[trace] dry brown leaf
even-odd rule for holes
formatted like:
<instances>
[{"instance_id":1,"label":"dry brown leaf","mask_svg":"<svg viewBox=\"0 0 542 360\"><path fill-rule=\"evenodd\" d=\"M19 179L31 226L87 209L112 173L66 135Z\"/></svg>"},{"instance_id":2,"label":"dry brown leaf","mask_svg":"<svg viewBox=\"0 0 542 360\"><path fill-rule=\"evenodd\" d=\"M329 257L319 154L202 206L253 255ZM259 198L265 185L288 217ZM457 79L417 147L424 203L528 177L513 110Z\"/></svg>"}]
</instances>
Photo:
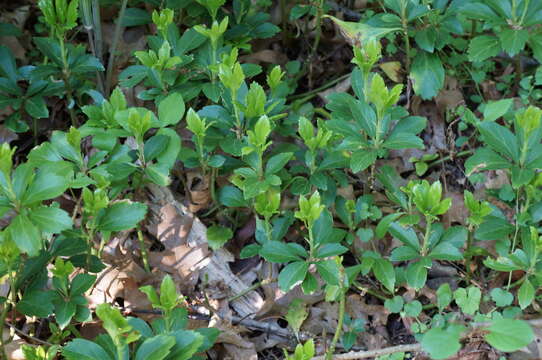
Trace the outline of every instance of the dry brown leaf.
<instances>
[{"instance_id":1,"label":"dry brown leaf","mask_svg":"<svg viewBox=\"0 0 542 360\"><path fill-rule=\"evenodd\" d=\"M250 54L245 56L241 57L242 62L259 64L262 63L282 65L286 64L288 61L288 57L281 52L270 49L265 49Z\"/></svg>"},{"instance_id":2,"label":"dry brown leaf","mask_svg":"<svg viewBox=\"0 0 542 360\"><path fill-rule=\"evenodd\" d=\"M206 209L211 201L210 182L210 175L203 176L200 172L194 171L190 171L186 173L186 189L189 194L190 200L189 210L193 213L195 213L202 209Z\"/></svg>"},{"instance_id":3,"label":"dry brown leaf","mask_svg":"<svg viewBox=\"0 0 542 360\"><path fill-rule=\"evenodd\" d=\"M441 114L444 114L447 110L454 109L465 102L463 96L462 92L458 89L458 83L457 79L447 76L445 82L443 89L439 93L435 99L436 104Z\"/></svg>"},{"instance_id":4,"label":"dry brown leaf","mask_svg":"<svg viewBox=\"0 0 542 360\"><path fill-rule=\"evenodd\" d=\"M387 76L393 81L397 83L402 83L403 80L401 74L401 63L398 61L390 61L392 62L388 62L382 63L378 65Z\"/></svg>"}]
</instances>

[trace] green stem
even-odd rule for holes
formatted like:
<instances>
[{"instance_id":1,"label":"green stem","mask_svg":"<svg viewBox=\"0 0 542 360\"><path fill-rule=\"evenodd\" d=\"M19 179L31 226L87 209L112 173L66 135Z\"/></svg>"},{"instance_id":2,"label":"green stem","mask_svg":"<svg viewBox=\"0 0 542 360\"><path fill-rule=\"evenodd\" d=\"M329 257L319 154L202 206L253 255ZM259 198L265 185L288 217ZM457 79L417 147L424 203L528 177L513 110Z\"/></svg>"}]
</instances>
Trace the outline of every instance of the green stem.
<instances>
[{"instance_id":1,"label":"green stem","mask_svg":"<svg viewBox=\"0 0 542 360\"><path fill-rule=\"evenodd\" d=\"M410 72L410 61L411 49L409 36L408 31L408 21L406 13L406 4L404 0L402 0L401 3L401 16L403 32L404 36L405 48L406 57L405 62L405 70L408 75Z\"/></svg>"},{"instance_id":2,"label":"green stem","mask_svg":"<svg viewBox=\"0 0 542 360\"><path fill-rule=\"evenodd\" d=\"M320 92L329 88L340 82L350 77L352 73L348 73L334 79L319 87L310 91L300 94L290 96L287 100L291 102L295 100L300 100L301 103L305 102L311 99L315 96Z\"/></svg>"},{"instance_id":3,"label":"green stem","mask_svg":"<svg viewBox=\"0 0 542 360\"><path fill-rule=\"evenodd\" d=\"M227 299L229 303L230 302L234 301L244 296L250 292L255 290L261 286L267 285L272 283L276 281L276 279L268 278L269 279L264 279L252 285L244 290L238 294Z\"/></svg>"},{"instance_id":4,"label":"green stem","mask_svg":"<svg viewBox=\"0 0 542 360\"><path fill-rule=\"evenodd\" d=\"M426 230L424 235L422 247L421 251L421 255L424 256L426 255L428 248L429 237L430 235L432 222L430 218L426 216Z\"/></svg>"},{"instance_id":5,"label":"green stem","mask_svg":"<svg viewBox=\"0 0 542 360\"><path fill-rule=\"evenodd\" d=\"M142 259L145 271L149 273L151 272L148 259L148 254L147 250L145 246L143 235L141 230L138 225L137 232L138 240L139 242Z\"/></svg>"},{"instance_id":6,"label":"green stem","mask_svg":"<svg viewBox=\"0 0 542 360\"><path fill-rule=\"evenodd\" d=\"M4 325L6 321L7 315L9 311L9 305L10 301L6 300L3 305L3 308L0 317L1 324L0 331L0 354L3 354L4 359L8 359L7 353L5 347L10 341L9 339L6 341L3 334L4 329ZM10 296L12 305L15 304L15 299L14 297L16 294L15 286L14 288L15 283L12 276L12 271L10 268L8 271L9 275L10 291Z\"/></svg>"},{"instance_id":7,"label":"green stem","mask_svg":"<svg viewBox=\"0 0 542 360\"><path fill-rule=\"evenodd\" d=\"M516 213L515 229L511 248L510 252L513 253L515 249L519 232L519 225L518 218L520 210L519 207L519 201L521 193L521 187L517 189L516 196L515 215ZM510 271L509 274L507 286L507 290L509 290L511 286L512 275L512 271Z\"/></svg>"},{"instance_id":8,"label":"green stem","mask_svg":"<svg viewBox=\"0 0 542 360\"><path fill-rule=\"evenodd\" d=\"M62 78L65 86L66 92L66 98L68 102L68 111L70 116L71 122L73 126L78 126L78 122L74 110L73 91L69 80L70 76L69 66L68 64L66 50L64 43L64 39L60 37L58 39L60 48L62 63L63 61Z\"/></svg>"},{"instance_id":9,"label":"green stem","mask_svg":"<svg viewBox=\"0 0 542 360\"><path fill-rule=\"evenodd\" d=\"M116 25L112 43L109 56L107 69L105 89L106 93L105 95L109 95L111 90L114 65L115 54L122 29L122 22L127 4L128 0L122 0L121 8L119 14Z\"/></svg>"},{"instance_id":10,"label":"green stem","mask_svg":"<svg viewBox=\"0 0 542 360\"><path fill-rule=\"evenodd\" d=\"M450 155L443 157L432 162L428 165L430 169L431 168L445 162L453 159L452 156ZM453 155L453 157L462 157L470 155L475 151L472 150L465 150Z\"/></svg>"},{"instance_id":11,"label":"green stem","mask_svg":"<svg viewBox=\"0 0 542 360\"><path fill-rule=\"evenodd\" d=\"M317 6L316 4L317 9L316 18L316 32L314 42L309 55L302 69L295 77L296 83L300 79L306 74L313 59L316 54L320 41L322 32L321 27L322 23L323 11L324 0L319 0Z\"/></svg>"},{"instance_id":12,"label":"green stem","mask_svg":"<svg viewBox=\"0 0 542 360\"><path fill-rule=\"evenodd\" d=\"M472 226L469 226L468 231L466 248L466 252L468 256L467 255L465 265L467 272L467 283L472 278L473 274L472 273L471 266L472 255L470 254L470 250L472 246L472 242L473 230Z\"/></svg>"},{"instance_id":13,"label":"green stem","mask_svg":"<svg viewBox=\"0 0 542 360\"><path fill-rule=\"evenodd\" d=\"M333 338L329 348L326 353L326 360L332 360L336 345L338 343L342 330L344 321L345 309L345 298L346 290L344 287L344 268L341 267L340 272L340 281L341 285L340 294L339 306L338 317L338 322L336 330Z\"/></svg>"}]
</instances>

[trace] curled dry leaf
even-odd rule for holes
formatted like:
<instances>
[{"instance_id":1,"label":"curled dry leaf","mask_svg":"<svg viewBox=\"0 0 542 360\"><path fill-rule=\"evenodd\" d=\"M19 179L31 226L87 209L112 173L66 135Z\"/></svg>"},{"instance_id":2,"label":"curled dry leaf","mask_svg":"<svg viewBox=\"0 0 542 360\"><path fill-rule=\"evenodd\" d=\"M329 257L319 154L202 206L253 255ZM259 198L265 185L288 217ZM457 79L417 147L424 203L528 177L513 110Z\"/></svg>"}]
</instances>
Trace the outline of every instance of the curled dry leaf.
<instances>
[{"instance_id":1,"label":"curled dry leaf","mask_svg":"<svg viewBox=\"0 0 542 360\"><path fill-rule=\"evenodd\" d=\"M234 326L227 322L217 318L214 316L209 325L221 330L216 342L217 344L221 343L224 347L226 354L219 358L228 359L238 359L257 360L258 356L253 342L247 340L240 334L245 331L242 327Z\"/></svg>"},{"instance_id":2,"label":"curled dry leaf","mask_svg":"<svg viewBox=\"0 0 542 360\"><path fill-rule=\"evenodd\" d=\"M195 213L202 209L206 209L211 201L210 182L210 175L208 174L205 176L200 173L196 171L191 171L186 174L186 189L189 194L190 200L189 210L193 213Z\"/></svg>"}]
</instances>

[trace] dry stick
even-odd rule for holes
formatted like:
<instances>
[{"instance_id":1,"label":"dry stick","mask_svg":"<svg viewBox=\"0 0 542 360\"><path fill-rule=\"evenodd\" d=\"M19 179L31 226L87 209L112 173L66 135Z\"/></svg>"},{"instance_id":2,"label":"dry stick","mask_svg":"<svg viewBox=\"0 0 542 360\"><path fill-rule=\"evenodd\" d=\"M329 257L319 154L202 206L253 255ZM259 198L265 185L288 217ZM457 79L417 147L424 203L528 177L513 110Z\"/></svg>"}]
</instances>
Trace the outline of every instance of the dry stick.
<instances>
[{"instance_id":1,"label":"dry stick","mask_svg":"<svg viewBox=\"0 0 542 360\"><path fill-rule=\"evenodd\" d=\"M6 321L5 320L5 325L9 327L15 331L15 333L17 333L22 336L30 339L40 344L50 346L55 345L47 341L39 339L19 329L14 325Z\"/></svg>"},{"instance_id":2,"label":"dry stick","mask_svg":"<svg viewBox=\"0 0 542 360\"><path fill-rule=\"evenodd\" d=\"M127 5L127 0L123 0L117 21L113 41L111 46L110 51L107 69L106 80L105 88L106 92L105 96L108 96L110 94L114 62L115 54L118 43L122 29L122 23L124 15L125 10Z\"/></svg>"},{"instance_id":3,"label":"dry stick","mask_svg":"<svg viewBox=\"0 0 542 360\"><path fill-rule=\"evenodd\" d=\"M334 360L349 360L369 358L381 356L401 352L413 352L421 350L421 344L411 344L407 345L402 345L390 347L382 349L373 350L365 351L356 351L338 355L335 355L331 358ZM325 355L321 356L314 357L310 360L324 360L326 359Z\"/></svg>"},{"instance_id":4,"label":"dry stick","mask_svg":"<svg viewBox=\"0 0 542 360\"><path fill-rule=\"evenodd\" d=\"M332 359L335 360L352 360L368 358L386 355L401 352L418 352L422 350L421 344L416 343L414 344L402 345L384 348L375 350L363 351L355 351L343 354L334 355ZM535 319L531 320L524 320L529 324L534 327L542 327L542 319ZM491 322L482 322L480 323L473 323L470 325L474 328L489 326L491 325ZM321 356L314 357L310 360L326 360L325 354Z\"/></svg>"}]
</instances>

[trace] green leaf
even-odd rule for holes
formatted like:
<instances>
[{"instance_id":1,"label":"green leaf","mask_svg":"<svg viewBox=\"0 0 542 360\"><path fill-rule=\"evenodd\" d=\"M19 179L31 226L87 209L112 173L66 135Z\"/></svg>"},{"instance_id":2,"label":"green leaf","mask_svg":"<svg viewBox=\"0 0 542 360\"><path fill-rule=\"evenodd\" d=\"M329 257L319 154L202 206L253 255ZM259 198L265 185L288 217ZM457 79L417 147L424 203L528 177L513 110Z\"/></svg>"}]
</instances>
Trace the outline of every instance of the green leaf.
<instances>
[{"instance_id":1,"label":"green leaf","mask_svg":"<svg viewBox=\"0 0 542 360\"><path fill-rule=\"evenodd\" d=\"M375 259L373 266L373 272L378 281L379 281L392 293L394 292L395 282L395 274L394 269L392 263L387 260L383 259Z\"/></svg>"},{"instance_id":2,"label":"green leaf","mask_svg":"<svg viewBox=\"0 0 542 360\"><path fill-rule=\"evenodd\" d=\"M46 318L52 314L54 309L53 305L51 301L51 293L49 292L35 290L33 291L26 291L24 294L22 299L17 303L16 308L18 311L28 316L36 316L42 318Z\"/></svg>"},{"instance_id":3,"label":"green leaf","mask_svg":"<svg viewBox=\"0 0 542 360\"><path fill-rule=\"evenodd\" d=\"M72 318L76 312L76 304L70 301L67 301L63 299L58 300L53 302L55 309L55 319L59 326L62 330L67 326L68 326Z\"/></svg>"},{"instance_id":4,"label":"green leaf","mask_svg":"<svg viewBox=\"0 0 542 360\"><path fill-rule=\"evenodd\" d=\"M440 285L436 293L437 297L437 304L440 311L444 310L451 302L452 300L452 293L451 288L449 283L442 283L444 284Z\"/></svg>"},{"instance_id":5,"label":"green leaf","mask_svg":"<svg viewBox=\"0 0 542 360\"><path fill-rule=\"evenodd\" d=\"M218 335L218 330L213 328L201 328L194 331L184 330L178 330L172 333L175 338L175 345L171 350L168 358L178 360L186 360L195 359L194 355L195 353L204 351L210 348Z\"/></svg>"},{"instance_id":6,"label":"green leaf","mask_svg":"<svg viewBox=\"0 0 542 360\"><path fill-rule=\"evenodd\" d=\"M500 288L495 288L491 290L490 294L491 298L495 303L498 307L504 307L508 306L512 304L514 298L513 294Z\"/></svg>"},{"instance_id":7,"label":"green leaf","mask_svg":"<svg viewBox=\"0 0 542 360\"><path fill-rule=\"evenodd\" d=\"M68 213L61 209L56 207L39 206L31 211L29 215L29 219L42 231L48 233L57 234L65 230L70 229L73 225L72 220Z\"/></svg>"},{"instance_id":8,"label":"green leaf","mask_svg":"<svg viewBox=\"0 0 542 360\"><path fill-rule=\"evenodd\" d=\"M454 297L455 301L462 311L467 314L472 315L478 310L481 298L481 292L479 288L472 286L466 289L462 288L457 289L454 293Z\"/></svg>"},{"instance_id":9,"label":"green leaf","mask_svg":"<svg viewBox=\"0 0 542 360\"><path fill-rule=\"evenodd\" d=\"M400 30L400 27L376 27L366 24L359 22L349 22L340 20L334 17L329 15L324 16L333 20L343 31L344 36L354 41L360 41L362 44L369 40L378 39L384 36L389 33Z\"/></svg>"},{"instance_id":10,"label":"green leaf","mask_svg":"<svg viewBox=\"0 0 542 360\"><path fill-rule=\"evenodd\" d=\"M395 213L387 215L381 219L376 228L375 231L376 238L379 239L383 238L387 232L391 223L393 222L402 215L404 214L402 213Z\"/></svg>"},{"instance_id":11,"label":"green leaf","mask_svg":"<svg viewBox=\"0 0 542 360\"><path fill-rule=\"evenodd\" d=\"M316 265L318 272L322 278L326 283L326 284L338 286L340 281L339 275L340 271L336 261L332 260L327 260L323 261L316 262Z\"/></svg>"},{"instance_id":12,"label":"green leaf","mask_svg":"<svg viewBox=\"0 0 542 360\"><path fill-rule=\"evenodd\" d=\"M534 339L534 335L532 329L525 321L512 319L501 318L493 321L491 325L486 330L490 331L484 337L489 344L500 351L511 352L521 349L531 343Z\"/></svg>"},{"instance_id":13,"label":"green leaf","mask_svg":"<svg viewBox=\"0 0 542 360\"><path fill-rule=\"evenodd\" d=\"M218 197L218 201L223 205L229 207L247 207L247 202L244 198L242 192L238 188L231 186L225 186L219 190Z\"/></svg>"},{"instance_id":14,"label":"green leaf","mask_svg":"<svg viewBox=\"0 0 542 360\"><path fill-rule=\"evenodd\" d=\"M518 301L521 308L522 309L524 309L530 305L534 299L535 294L535 290L533 286L529 280L525 279L520 288L518 291Z\"/></svg>"},{"instance_id":15,"label":"green leaf","mask_svg":"<svg viewBox=\"0 0 542 360\"><path fill-rule=\"evenodd\" d=\"M302 260L297 254L293 253L291 247L284 243L277 241L267 241L263 246L261 250L260 255L268 261L276 263L283 263L293 261L297 261Z\"/></svg>"},{"instance_id":16,"label":"green leaf","mask_svg":"<svg viewBox=\"0 0 542 360\"><path fill-rule=\"evenodd\" d=\"M512 98L507 99L503 99L496 101L491 101L485 105L483 113L484 117L484 121L494 121L499 118L506 114L510 108L513 102Z\"/></svg>"},{"instance_id":17,"label":"green leaf","mask_svg":"<svg viewBox=\"0 0 542 360\"><path fill-rule=\"evenodd\" d=\"M284 153L281 153L274 156L269 159L266 165L265 172L265 176L268 176L274 174L282 169L288 162L292 157L294 153L288 152Z\"/></svg>"},{"instance_id":18,"label":"green leaf","mask_svg":"<svg viewBox=\"0 0 542 360\"><path fill-rule=\"evenodd\" d=\"M328 243L321 246L320 246L316 252L316 257L319 258L324 258L332 256L336 256L344 253L348 251L348 249L340 244L338 243Z\"/></svg>"},{"instance_id":19,"label":"green leaf","mask_svg":"<svg viewBox=\"0 0 542 360\"><path fill-rule=\"evenodd\" d=\"M490 170L507 169L512 167L512 164L507 160L492 150L488 148L478 148L474 154L465 163L465 167L466 175L469 176L473 174L474 172L484 170Z\"/></svg>"},{"instance_id":20,"label":"green leaf","mask_svg":"<svg viewBox=\"0 0 542 360\"><path fill-rule=\"evenodd\" d=\"M128 230L134 228L140 221L144 219L147 211L147 206L144 204L127 200L123 200L113 204L107 208L101 210L98 215L96 221L98 231L119 231Z\"/></svg>"},{"instance_id":21,"label":"green leaf","mask_svg":"<svg viewBox=\"0 0 542 360\"><path fill-rule=\"evenodd\" d=\"M308 270L309 263L304 261L297 261L291 263L284 268L280 273L278 277L278 283L281 290L285 291L289 291L295 284L304 280Z\"/></svg>"},{"instance_id":22,"label":"green leaf","mask_svg":"<svg viewBox=\"0 0 542 360\"><path fill-rule=\"evenodd\" d=\"M412 263L407 267L406 274L406 279L409 286L417 290L421 289L424 286L427 279L427 270L422 261L417 261L419 262Z\"/></svg>"},{"instance_id":23,"label":"green leaf","mask_svg":"<svg viewBox=\"0 0 542 360\"><path fill-rule=\"evenodd\" d=\"M496 33L498 34L503 50L505 51L512 57L514 56L523 50L527 41L529 37L529 31L526 29L520 29L506 28Z\"/></svg>"},{"instance_id":24,"label":"green leaf","mask_svg":"<svg viewBox=\"0 0 542 360\"><path fill-rule=\"evenodd\" d=\"M459 341L460 337L458 333L443 330L443 329L434 327L425 333L421 342L422 348L425 351L434 359L445 359L450 357L457 353L460 349L461 345Z\"/></svg>"},{"instance_id":25,"label":"green leaf","mask_svg":"<svg viewBox=\"0 0 542 360\"><path fill-rule=\"evenodd\" d=\"M294 299L288 307L288 311L285 317L287 321L289 326L291 327L295 334L298 334L301 327L303 323L307 317L309 313L305 304L301 299Z\"/></svg>"},{"instance_id":26,"label":"green leaf","mask_svg":"<svg viewBox=\"0 0 542 360\"><path fill-rule=\"evenodd\" d=\"M384 305L390 312L395 313L399 313L403 310L404 301L402 297L397 295L398 296L395 296L391 299L386 299Z\"/></svg>"},{"instance_id":27,"label":"green leaf","mask_svg":"<svg viewBox=\"0 0 542 360\"><path fill-rule=\"evenodd\" d=\"M139 8L126 8L124 14L121 21L121 25L127 27L137 26L142 25L148 24L152 22L151 16L149 12Z\"/></svg>"},{"instance_id":28,"label":"green leaf","mask_svg":"<svg viewBox=\"0 0 542 360\"><path fill-rule=\"evenodd\" d=\"M419 51L413 61L410 75L412 79L415 93L425 100L430 99L437 95L444 83L445 72L441 61L438 55L428 53L424 51Z\"/></svg>"},{"instance_id":29,"label":"green leaf","mask_svg":"<svg viewBox=\"0 0 542 360\"><path fill-rule=\"evenodd\" d=\"M169 353L171 348L175 345L175 337L168 335L162 334L146 339L138 349L134 360L161 360L167 357Z\"/></svg>"},{"instance_id":30,"label":"green leaf","mask_svg":"<svg viewBox=\"0 0 542 360\"><path fill-rule=\"evenodd\" d=\"M65 346L62 351L62 355L68 360L113 360L107 352L99 345L91 341L83 339L74 339Z\"/></svg>"},{"instance_id":31,"label":"green leaf","mask_svg":"<svg viewBox=\"0 0 542 360\"><path fill-rule=\"evenodd\" d=\"M422 139L415 135L410 133L397 133L394 131L386 140L383 145L385 147L392 150L397 149L415 148L422 149L425 147Z\"/></svg>"},{"instance_id":32,"label":"green leaf","mask_svg":"<svg viewBox=\"0 0 542 360\"><path fill-rule=\"evenodd\" d=\"M86 292L94 283L96 279L96 276L84 273L80 273L75 276L72 281L70 288L70 295L80 295Z\"/></svg>"},{"instance_id":33,"label":"green leaf","mask_svg":"<svg viewBox=\"0 0 542 360\"><path fill-rule=\"evenodd\" d=\"M7 228L11 235L11 237L21 251L26 253L30 256L36 256L43 245L41 235L38 229L30 220L26 215L21 213L15 217Z\"/></svg>"},{"instance_id":34,"label":"green leaf","mask_svg":"<svg viewBox=\"0 0 542 360\"><path fill-rule=\"evenodd\" d=\"M39 170L38 171L33 181L23 196L23 204L27 205L28 204L36 203L41 201L55 198L63 194L71 183L72 173L71 171L65 171L65 169L58 169L57 173L54 167L56 164L50 167L44 167Z\"/></svg>"},{"instance_id":35,"label":"green leaf","mask_svg":"<svg viewBox=\"0 0 542 360\"><path fill-rule=\"evenodd\" d=\"M377 156L376 151L366 150L358 150L353 152L350 163L350 166L353 172L356 173L364 170L374 163L375 163Z\"/></svg>"},{"instance_id":36,"label":"green leaf","mask_svg":"<svg viewBox=\"0 0 542 360\"><path fill-rule=\"evenodd\" d=\"M207 241L210 246L214 251L220 248L229 240L233 237L233 231L229 228L215 225L207 228Z\"/></svg>"},{"instance_id":37,"label":"green leaf","mask_svg":"<svg viewBox=\"0 0 542 360\"><path fill-rule=\"evenodd\" d=\"M185 106L182 95L179 93L175 92L171 93L161 101L158 105L158 118L160 122L163 127L170 125L174 125L178 123L182 118L184 114L185 110Z\"/></svg>"},{"instance_id":38,"label":"green leaf","mask_svg":"<svg viewBox=\"0 0 542 360\"><path fill-rule=\"evenodd\" d=\"M422 310L422 305L418 300L414 300L405 304L403 309L406 316L411 317L418 317L420 314Z\"/></svg>"},{"instance_id":39,"label":"green leaf","mask_svg":"<svg viewBox=\"0 0 542 360\"><path fill-rule=\"evenodd\" d=\"M476 230L474 236L477 240L493 240L504 239L514 231L515 227L503 218L492 216L488 216L480 226Z\"/></svg>"},{"instance_id":40,"label":"green leaf","mask_svg":"<svg viewBox=\"0 0 542 360\"><path fill-rule=\"evenodd\" d=\"M484 142L495 151L518 163L519 157L518 141L515 135L508 129L494 122L488 122L484 121L478 125L479 130L483 137Z\"/></svg>"},{"instance_id":41,"label":"green leaf","mask_svg":"<svg viewBox=\"0 0 542 360\"><path fill-rule=\"evenodd\" d=\"M389 232L396 238L402 242L406 245L418 251L420 250L420 246L418 238L414 230L410 227L406 228L402 226L397 222L393 222L389 227Z\"/></svg>"},{"instance_id":42,"label":"green leaf","mask_svg":"<svg viewBox=\"0 0 542 360\"><path fill-rule=\"evenodd\" d=\"M468 52L468 56L470 61L475 62L480 62L492 57L496 56L501 50L501 45L499 39L494 36L481 35L472 39L469 45Z\"/></svg>"},{"instance_id":43,"label":"green leaf","mask_svg":"<svg viewBox=\"0 0 542 360\"><path fill-rule=\"evenodd\" d=\"M42 118L46 118L50 115L46 104L42 96L38 95L33 97L29 98L25 101L25 109L28 114L34 118L38 119Z\"/></svg>"}]
</instances>

